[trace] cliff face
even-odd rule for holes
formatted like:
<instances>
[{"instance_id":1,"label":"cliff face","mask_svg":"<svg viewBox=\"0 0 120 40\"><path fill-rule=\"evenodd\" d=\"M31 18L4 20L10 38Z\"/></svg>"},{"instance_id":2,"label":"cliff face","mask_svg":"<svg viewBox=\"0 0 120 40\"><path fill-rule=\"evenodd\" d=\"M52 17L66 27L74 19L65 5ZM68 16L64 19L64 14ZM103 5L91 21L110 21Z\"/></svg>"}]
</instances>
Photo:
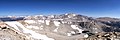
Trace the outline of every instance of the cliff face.
<instances>
[{"instance_id":1,"label":"cliff face","mask_svg":"<svg viewBox=\"0 0 120 40\"><path fill-rule=\"evenodd\" d=\"M9 32L13 32L15 34L10 34L10 36L11 37L3 37L7 40L8 38L12 38L8 40L16 40L15 37L19 37L17 38L20 40L78 40L82 39L80 40L89 39L87 40L91 39L92 36L94 40L95 37L95 39L100 37L101 38L100 36L102 36L107 39L108 39L109 36L113 35L116 36L118 35L114 32L119 32L119 25L116 21L113 20L113 22L116 22L114 23L108 22L109 20L108 21L103 21L103 19L99 18L95 19L91 18L93 17L82 16L84 15L72 14L65 14L61 15L53 15L45 16L41 15L31 16L23 17L19 19L19 17L17 18L11 18L8 20L4 20L4 22L1 22L0 27L1 25L1 33L2 32L4 32L8 34L6 31L2 31L3 30L12 30ZM6 35L4 33L2 34L1 35L8 36ZM15 35L17 36L14 37L14 35ZM107 36L107 37L105 36L106 34ZM13 21L10 20L12 19ZM107 35L110 34L111 34L111 35ZM117 18L116 20L118 20ZM117 29L118 31L116 31ZM105 20L107 19L104 19ZM0 36L1 37L3 36Z\"/></svg>"}]
</instances>

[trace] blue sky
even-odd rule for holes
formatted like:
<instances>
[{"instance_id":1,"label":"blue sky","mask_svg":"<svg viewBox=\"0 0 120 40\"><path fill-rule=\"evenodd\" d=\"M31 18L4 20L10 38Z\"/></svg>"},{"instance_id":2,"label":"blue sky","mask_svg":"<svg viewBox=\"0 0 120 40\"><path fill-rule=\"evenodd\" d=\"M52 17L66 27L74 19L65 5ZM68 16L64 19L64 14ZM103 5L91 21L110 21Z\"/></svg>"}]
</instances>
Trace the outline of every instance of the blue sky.
<instances>
[{"instance_id":1,"label":"blue sky","mask_svg":"<svg viewBox=\"0 0 120 40\"><path fill-rule=\"evenodd\" d=\"M88 16L97 17L107 16L108 17L115 17L120 18L119 14L120 16L120 0L0 0L0 16L15 15L38 15L40 14L45 15L56 14L60 15L58 14L71 13L75 13L84 15Z\"/></svg>"}]
</instances>

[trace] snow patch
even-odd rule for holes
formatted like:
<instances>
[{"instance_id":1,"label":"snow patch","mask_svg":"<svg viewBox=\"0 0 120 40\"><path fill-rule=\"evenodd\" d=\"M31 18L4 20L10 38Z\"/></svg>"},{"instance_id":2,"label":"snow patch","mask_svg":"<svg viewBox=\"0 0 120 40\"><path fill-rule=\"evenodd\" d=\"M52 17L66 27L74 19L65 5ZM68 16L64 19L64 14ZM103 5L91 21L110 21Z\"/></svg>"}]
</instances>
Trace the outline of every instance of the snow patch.
<instances>
[{"instance_id":1,"label":"snow patch","mask_svg":"<svg viewBox=\"0 0 120 40\"><path fill-rule=\"evenodd\" d=\"M40 29L41 30L43 30L43 26L41 24Z\"/></svg>"},{"instance_id":2,"label":"snow patch","mask_svg":"<svg viewBox=\"0 0 120 40\"><path fill-rule=\"evenodd\" d=\"M66 22L66 21L62 21L63 24L68 22Z\"/></svg>"},{"instance_id":3,"label":"snow patch","mask_svg":"<svg viewBox=\"0 0 120 40\"><path fill-rule=\"evenodd\" d=\"M26 26L26 28L34 28L31 26Z\"/></svg>"},{"instance_id":4,"label":"snow patch","mask_svg":"<svg viewBox=\"0 0 120 40\"><path fill-rule=\"evenodd\" d=\"M67 22L68 24L72 24L72 22Z\"/></svg>"},{"instance_id":5,"label":"snow patch","mask_svg":"<svg viewBox=\"0 0 120 40\"><path fill-rule=\"evenodd\" d=\"M39 29L39 27L37 26L33 26L34 29Z\"/></svg>"},{"instance_id":6,"label":"snow patch","mask_svg":"<svg viewBox=\"0 0 120 40\"><path fill-rule=\"evenodd\" d=\"M73 16L76 16L76 14L73 14Z\"/></svg>"},{"instance_id":7,"label":"snow patch","mask_svg":"<svg viewBox=\"0 0 120 40\"><path fill-rule=\"evenodd\" d=\"M70 26L74 29L76 29L80 32L78 33L82 33L83 30L78 28L77 25L72 25Z\"/></svg>"},{"instance_id":8,"label":"snow patch","mask_svg":"<svg viewBox=\"0 0 120 40\"><path fill-rule=\"evenodd\" d=\"M73 18L70 16L68 16L68 18Z\"/></svg>"},{"instance_id":9,"label":"snow patch","mask_svg":"<svg viewBox=\"0 0 120 40\"><path fill-rule=\"evenodd\" d=\"M87 21L83 16L82 19L83 22Z\"/></svg>"},{"instance_id":10,"label":"snow patch","mask_svg":"<svg viewBox=\"0 0 120 40\"><path fill-rule=\"evenodd\" d=\"M88 36L88 34L85 34L84 37L87 38Z\"/></svg>"},{"instance_id":11,"label":"snow patch","mask_svg":"<svg viewBox=\"0 0 120 40\"><path fill-rule=\"evenodd\" d=\"M59 24L62 24L60 22L56 21L54 21L55 26L59 26Z\"/></svg>"},{"instance_id":12,"label":"snow patch","mask_svg":"<svg viewBox=\"0 0 120 40\"><path fill-rule=\"evenodd\" d=\"M75 26L77 25L72 25L70 26L74 29L78 29L79 28Z\"/></svg>"},{"instance_id":13,"label":"snow patch","mask_svg":"<svg viewBox=\"0 0 120 40\"><path fill-rule=\"evenodd\" d=\"M54 20L64 20L62 19L51 19Z\"/></svg>"},{"instance_id":14,"label":"snow patch","mask_svg":"<svg viewBox=\"0 0 120 40\"><path fill-rule=\"evenodd\" d=\"M31 24L32 23L37 23L33 20L27 20L23 21Z\"/></svg>"},{"instance_id":15,"label":"snow patch","mask_svg":"<svg viewBox=\"0 0 120 40\"><path fill-rule=\"evenodd\" d=\"M67 33L67 36L72 36L71 33Z\"/></svg>"},{"instance_id":16,"label":"snow patch","mask_svg":"<svg viewBox=\"0 0 120 40\"><path fill-rule=\"evenodd\" d=\"M73 31L70 32L73 34L75 34L75 32Z\"/></svg>"},{"instance_id":17,"label":"snow patch","mask_svg":"<svg viewBox=\"0 0 120 40\"><path fill-rule=\"evenodd\" d=\"M56 32L57 32L58 28L57 28L53 31Z\"/></svg>"},{"instance_id":18,"label":"snow patch","mask_svg":"<svg viewBox=\"0 0 120 40\"><path fill-rule=\"evenodd\" d=\"M69 15L67 13L64 15Z\"/></svg>"},{"instance_id":19,"label":"snow patch","mask_svg":"<svg viewBox=\"0 0 120 40\"><path fill-rule=\"evenodd\" d=\"M46 25L49 25L50 21L51 20L44 20L46 21Z\"/></svg>"},{"instance_id":20,"label":"snow patch","mask_svg":"<svg viewBox=\"0 0 120 40\"><path fill-rule=\"evenodd\" d=\"M74 31L70 31L70 33L67 33L67 36L73 36L71 35L76 33Z\"/></svg>"},{"instance_id":21,"label":"snow patch","mask_svg":"<svg viewBox=\"0 0 120 40\"><path fill-rule=\"evenodd\" d=\"M27 26L25 27L29 28L40 29L38 28L40 27L29 25L31 26Z\"/></svg>"},{"instance_id":22,"label":"snow patch","mask_svg":"<svg viewBox=\"0 0 120 40\"><path fill-rule=\"evenodd\" d=\"M44 23L44 20L38 20L38 22L43 23Z\"/></svg>"},{"instance_id":23,"label":"snow patch","mask_svg":"<svg viewBox=\"0 0 120 40\"><path fill-rule=\"evenodd\" d=\"M36 39L47 40L55 40L52 38L50 38L45 35L40 34L35 32L36 31L28 30L29 29L25 30L25 34L27 30L27 33L31 34L31 38L32 37Z\"/></svg>"},{"instance_id":24,"label":"snow patch","mask_svg":"<svg viewBox=\"0 0 120 40\"><path fill-rule=\"evenodd\" d=\"M110 23L112 22L108 21L106 22Z\"/></svg>"},{"instance_id":25,"label":"snow patch","mask_svg":"<svg viewBox=\"0 0 120 40\"><path fill-rule=\"evenodd\" d=\"M92 28L95 30L97 30L97 28Z\"/></svg>"}]
</instances>

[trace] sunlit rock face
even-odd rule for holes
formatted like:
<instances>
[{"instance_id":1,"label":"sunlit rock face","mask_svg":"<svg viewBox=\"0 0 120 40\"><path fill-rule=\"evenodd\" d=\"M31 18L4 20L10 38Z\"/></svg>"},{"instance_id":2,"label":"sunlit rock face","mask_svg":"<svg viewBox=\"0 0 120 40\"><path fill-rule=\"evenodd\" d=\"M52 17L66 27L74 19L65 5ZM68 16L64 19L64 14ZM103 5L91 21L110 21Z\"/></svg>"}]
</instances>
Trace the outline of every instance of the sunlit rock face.
<instances>
[{"instance_id":1,"label":"sunlit rock face","mask_svg":"<svg viewBox=\"0 0 120 40\"><path fill-rule=\"evenodd\" d=\"M1 22L0 27L1 25L1 30L4 29L11 29L18 34L22 36L19 37L23 37L24 35L25 40L74 40L83 39L87 38L86 39L91 37L92 36L100 33L109 32L116 31L112 29L111 25L107 25L107 24L102 22L105 22L101 20L100 22L98 19L93 19L92 17L82 16L84 15L72 14L63 14L61 15L53 15L45 16L41 15L29 16L24 17L23 20L7 21ZM111 21L109 22L108 20L107 23L111 23Z\"/></svg>"}]
</instances>

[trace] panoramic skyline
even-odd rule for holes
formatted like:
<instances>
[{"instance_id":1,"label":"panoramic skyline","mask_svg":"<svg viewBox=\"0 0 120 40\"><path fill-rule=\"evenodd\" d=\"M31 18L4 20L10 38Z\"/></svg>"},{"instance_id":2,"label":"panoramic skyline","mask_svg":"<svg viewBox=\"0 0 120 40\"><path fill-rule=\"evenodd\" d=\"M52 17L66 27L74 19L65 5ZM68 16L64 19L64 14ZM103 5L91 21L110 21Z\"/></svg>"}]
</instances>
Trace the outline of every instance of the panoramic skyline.
<instances>
[{"instance_id":1,"label":"panoramic skyline","mask_svg":"<svg viewBox=\"0 0 120 40\"><path fill-rule=\"evenodd\" d=\"M120 0L0 0L0 16L4 16L13 15L19 16L24 15L22 16L29 15L50 15L54 14L56 15L68 13L74 13L83 15L87 16L96 17L115 17L120 18Z\"/></svg>"}]
</instances>

